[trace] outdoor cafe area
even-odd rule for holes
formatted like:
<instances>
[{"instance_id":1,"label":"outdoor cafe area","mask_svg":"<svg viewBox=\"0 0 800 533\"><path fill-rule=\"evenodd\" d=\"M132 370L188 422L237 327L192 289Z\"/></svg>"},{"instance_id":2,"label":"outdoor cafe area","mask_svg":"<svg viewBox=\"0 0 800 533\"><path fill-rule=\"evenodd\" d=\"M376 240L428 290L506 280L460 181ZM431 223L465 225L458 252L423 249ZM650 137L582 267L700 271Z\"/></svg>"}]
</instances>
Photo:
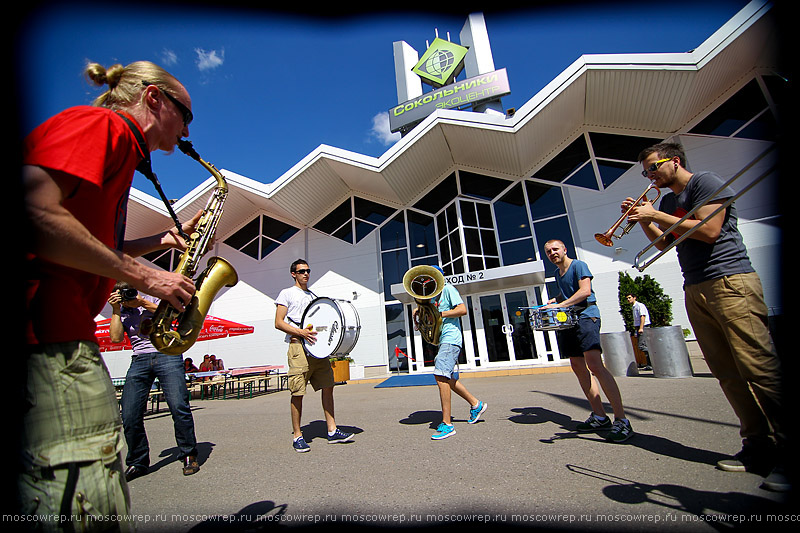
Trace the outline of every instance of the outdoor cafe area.
<instances>
[{"instance_id":1,"label":"outdoor cafe area","mask_svg":"<svg viewBox=\"0 0 800 533\"><path fill-rule=\"evenodd\" d=\"M186 372L186 384L192 399L209 400L251 398L255 395L282 390L287 387L287 378L284 365L265 365L208 371ZM253 333L254 327L208 315L196 340L203 341ZM100 352L131 349L130 339L125 335L122 342L113 342L110 333L110 318L96 320L96 334ZM158 412L165 401L161 385L156 378L149 394L148 412ZM116 390L117 400L121 400L126 378L112 378Z\"/></svg>"},{"instance_id":2,"label":"outdoor cafe area","mask_svg":"<svg viewBox=\"0 0 800 533\"><path fill-rule=\"evenodd\" d=\"M231 369L227 370L186 373L186 384L192 400L219 400L252 398L257 395L284 390L287 386L287 376L284 365L267 365ZM166 402L158 379L156 379L149 394L147 413L158 413L162 407L166 408ZM120 403L125 382L125 378L114 378L112 381L116 390L117 401Z\"/></svg>"}]
</instances>

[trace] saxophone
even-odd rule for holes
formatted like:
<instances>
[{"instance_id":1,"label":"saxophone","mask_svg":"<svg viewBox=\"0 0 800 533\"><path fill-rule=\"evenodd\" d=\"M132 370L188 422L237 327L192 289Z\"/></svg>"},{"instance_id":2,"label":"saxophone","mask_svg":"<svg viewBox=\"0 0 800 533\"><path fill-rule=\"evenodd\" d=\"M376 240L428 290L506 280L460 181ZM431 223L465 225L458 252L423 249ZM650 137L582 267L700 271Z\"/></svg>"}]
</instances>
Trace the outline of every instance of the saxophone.
<instances>
[{"instance_id":1,"label":"saxophone","mask_svg":"<svg viewBox=\"0 0 800 533\"><path fill-rule=\"evenodd\" d=\"M444 276L436 268L425 265L419 265L408 270L403 277L404 290L415 299L418 306L417 327L423 340L429 344L438 345L442 324L441 314L431 300L441 293L445 284Z\"/></svg>"},{"instance_id":2,"label":"saxophone","mask_svg":"<svg viewBox=\"0 0 800 533\"><path fill-rule=\"evenodd\" d=\"M238 282L238 276L233 266L222 257L212 257L204 270L195 281L196 291L184 311L180 312L164 300L161 301L153 317L142 322L141 333L149 336L153 345L159 352L169 355L180 355L190 348L196 341L213 300L220 289L233 286ZM181 140L177 144L181 151L201 164L213 175L217 183L195 228L187 242L187 246L175 271L193 279L201 260L213 241L213 237L223 210L223 205L228 193L228 188L224 176L212 165L202 160L189 141Z\"/></svg>"}]
</instances>

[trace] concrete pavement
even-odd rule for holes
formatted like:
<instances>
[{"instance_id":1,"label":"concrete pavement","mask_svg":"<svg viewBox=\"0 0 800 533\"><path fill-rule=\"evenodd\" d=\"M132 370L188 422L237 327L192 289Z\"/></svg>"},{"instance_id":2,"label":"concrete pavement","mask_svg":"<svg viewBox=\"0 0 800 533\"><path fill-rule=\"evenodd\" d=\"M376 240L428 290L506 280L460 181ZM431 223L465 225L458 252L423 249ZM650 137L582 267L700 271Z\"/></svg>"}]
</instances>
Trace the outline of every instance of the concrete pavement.
<instances>
[{"instance_id":1,"label":"concrete pavement","mask_svg":"<svg viewBox=\"0 0 800 533\"><path fill-rule=\"evenodd\" d=\"M636 435L624 444L609 444L599 435L574 433L575 424L585 419L590 409L569 369L556 373L479 377L462 374L462 381L472 393L489 404L480 423L467 425L468 405L454 395L453 411L457 434L439 442L429 439L441 416L436 386L375 388L376 379L339 385L335 390L337 422L342 429L356 433L352 443L328 445L319 394L311 392L304 402L303 431L312 451L302 454L292 451L288 391L274 392L249 399L192 400L202 469L194 476L182 476L169 414L164 410L145 419L151 447L151 472L129 483L133 510L139 531L259 531L281 527L377 527L497 525L564 530L619 531L708 531L757 526L773 529L794 526L800 515L788 496L759 489L761 477L750 473L726 473L714 468L716 461L740 450L739 426L715 379L695 364L695 377L676 379L654 378L651 374L617 378Z\"/></svg>"}]
</instances>

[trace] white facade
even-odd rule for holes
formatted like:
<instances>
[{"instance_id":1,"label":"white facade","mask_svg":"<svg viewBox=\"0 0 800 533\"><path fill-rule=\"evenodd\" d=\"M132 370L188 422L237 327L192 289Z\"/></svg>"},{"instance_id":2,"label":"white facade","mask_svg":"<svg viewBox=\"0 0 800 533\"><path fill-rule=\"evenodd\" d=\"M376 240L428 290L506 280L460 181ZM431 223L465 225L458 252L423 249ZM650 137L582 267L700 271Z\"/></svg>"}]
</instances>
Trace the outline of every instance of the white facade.
<instances>
[{"instance_id":1,"label":"white facade","mask_svg":"<svg viewBox=\"0 0 800 533\"><path fill-rule=\"evenodd\" d=\"M239 284L220 293L208 314L253 326L254 334L198 343L185 354L199 364L205 353L214 353L230 368L268 364L286 364L284 336L274 328L275 297L293 281L287 269L294 259L305 258L312 268L310 287L316 295L352 301L359 315L362 331L350 357L373 372L386 372L396 338L387 338L387 307L380 230L396 214L391 214L354 245L314 227L350 197L361 198L406 214L422 198L451 175L463 171L504 179L512 186L527 182L559 188L563 196L569 228L576 247L569 254L587 262L594 275L593 285L603 319L603 333L624 330L618 302L618 272L640 275L632 266L635 256L648 243L638 228L611 248L600 246L592 235L606 230L619 216L619 205L626 196L637 197L647 185L636 163L607 185L601 180L596 153L590 159L598 177L596 187L574 186L568 178L557 183L539 179L536 174L576 139L595 133L653 139L651 145L669 138L683 143L691 170L712 170L729 179L772 143L768 140L693 132L708 115L754 81L768 94L763 76L771 68L769 6L756 0L693 53L583 57L510 117L462 111L442 111L432 114L378 159L321 146L273 184L261 184L223 169L231 191L213 254L229 259L239 273ZM777 228L777 177L773 174L737 201L739 223L752 263L761 276L771 314L780 314L780 234ZM225 241L261 214L296 228L297 232L259 260L227 245ZM557 353L544 354L545 335L537 335L538 359L492 363L487 357L487 342L476 293L472 299L472 314L464 319L467 368L560 363ZM683 305L682 277L674 250L643 272L656 279L673 301L673 324L690 328ZM128 239L169 227L171 222L155 199L135 190L130 199ZM211 179L174 205L182 220L205 203ZM124 377L131 352L104 352L112 377ZM533 299L532 286L512 282L481 295L525 291ZM759 173L768 160L747 172L733 187L739 190ZM536 221L530 218L536 244L562 235L536 235ZM552 275L553 266L539 255L532 260ZM420 346L407 330L403 346ZM668 94L653 94L658 87L668 89ZM768 113L776 111L770 96Z\"/></svg>"}]
</instances>

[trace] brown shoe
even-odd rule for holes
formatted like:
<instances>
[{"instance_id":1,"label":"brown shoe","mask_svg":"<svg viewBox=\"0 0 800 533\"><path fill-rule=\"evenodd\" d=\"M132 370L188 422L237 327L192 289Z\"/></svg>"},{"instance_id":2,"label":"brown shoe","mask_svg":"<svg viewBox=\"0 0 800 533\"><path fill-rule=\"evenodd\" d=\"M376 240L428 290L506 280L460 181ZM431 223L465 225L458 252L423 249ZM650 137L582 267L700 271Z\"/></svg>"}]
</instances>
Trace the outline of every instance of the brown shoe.
<instances>
[{"instance_id":1,"label":"brown shoe","mask_svg":"<svg viewBox=\"0 0 800 533\"><path fill-rule=\"evenodd\" d=\"M199 471L200 467L196 456L186 456L183 460L183 474L186 476L191 475Z\"/></svg>"}]
</instances>

